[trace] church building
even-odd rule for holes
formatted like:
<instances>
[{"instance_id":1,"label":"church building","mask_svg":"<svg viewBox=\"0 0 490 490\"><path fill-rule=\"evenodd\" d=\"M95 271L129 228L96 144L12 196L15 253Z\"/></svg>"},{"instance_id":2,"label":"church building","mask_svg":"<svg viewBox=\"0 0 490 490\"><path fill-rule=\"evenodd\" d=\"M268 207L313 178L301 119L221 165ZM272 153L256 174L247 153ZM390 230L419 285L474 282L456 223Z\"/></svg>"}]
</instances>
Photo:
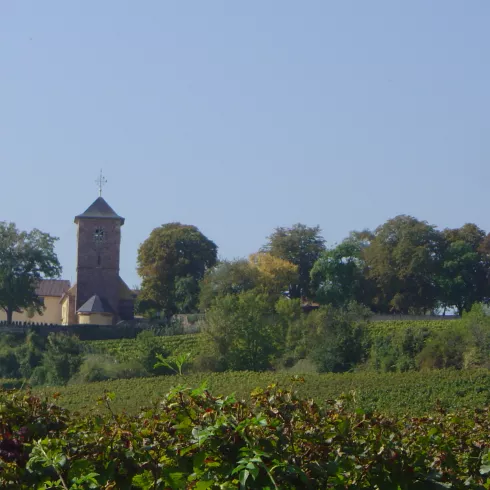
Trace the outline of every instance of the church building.
<instances>
[{"instance_id":1,"label":"church building","mask_svg":"<svg viewBox=\"0 0 490 490\"><path fill-rule=\"evenodd\" d=\"M111 325L123 320L132 320L134 316L134 294L119 276L120 258L121 229L125 220L115 212L100 195L82 214L76 216L74 221L77 226L77 251L76 282L60 299L62 324L96 324Z\"/></svg>"}]
</instances>

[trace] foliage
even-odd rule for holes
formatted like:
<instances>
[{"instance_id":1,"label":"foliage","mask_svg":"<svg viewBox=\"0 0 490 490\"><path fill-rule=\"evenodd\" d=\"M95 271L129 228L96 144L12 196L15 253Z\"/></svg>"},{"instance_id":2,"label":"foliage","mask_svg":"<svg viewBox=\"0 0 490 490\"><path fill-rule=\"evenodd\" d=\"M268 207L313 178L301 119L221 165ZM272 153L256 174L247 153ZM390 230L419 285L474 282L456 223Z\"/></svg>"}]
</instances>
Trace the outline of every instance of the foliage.
<instances>
[{"instance_id":1,"label":"foliage","mask_svg":"<svg viewBox=\"0 0 490 490\"><path fill-rule=\"evenodd\" d=\"M370 311L364 307L353 303L348 305L345 309L338 309L331 307L325 307L312 313L316 329L313 335L314 348L312 354L312 358L316 363L320 372L344 372L352 369L364 360L366 349L365 345L366 341L365 334L367 321L370 315Z\"/></svg>"},{"instance_id":2,"label":"foliage","mask_svg":"<svg viewBox=\"0 0 490 490\"><path fill-rule=\"evenodd\" d=\"M100 354L108 355L116 359L120 363L137 361L141 359L142 351L146 350L148 345L155 345L155 353L164 353L171 357L190 352L192 358L197 356L200 352L202 334L194 334L170 336L153 336L150 334L145 334L135 339L126 339L102 341L96 341L84 342L85 353ZM152 360L153 364L157 361Z\"/></svg>"},{"instance_id":3,"label":"foliage","mask_svg":"<svg viewBox=\"0 0 490 490\"><path fill-rule=\"evenodd\" d=\"M288 290L292 284L298 283L298 267L290 262L281 258L276 257L269 253L259 252L254 254L250 255L249 260L252 265L258 270L258 282L263 291L268 294L276 297Z\"/></svg>"},{"instance_id":4,"label":"foliage","mask_svg":"<svg viewBox=\"0 0 490 490\"><path fill-rule=\"evenodd\" d=\"M273 316L274 312L266 295L258 294L253 290L236 295L230 295L217 299L214 304L206 313L206 325L203 333L210 343L212 351L211 355L216 358L221 369L245 370L263 370L270 367L273 356L277 354L280 348L281 330Z\"/></svg>"},{"instance_id":5,"label":"foliage","mask_svg":"<svg viewBox=\"0 0 490 490\"><path fill-rule=\"evenodd\" d=\"M260 372L243 371L215 373L204 372L188 373L178 378L173 375L132 379L120 379L98 383L70 384L58 387L37 387L33 391L42 396L50 396L57 393L61 395L58 402L68 409L86 413L90 411L100 412L102 408L93 406L106 389L119 394L112 404L116 412L138 413L143 406L158 400L179 383L191 386L200 386L204 381L212 392L224 396L235 394L238 399L249 399L250 392L257 387L265 388L273 382L285 387L291 387L291 373L302 376L305 382L294 387L302 397L312 399L321 405L344 394L353 394L348 403L349 409L376 410L388 415L399 416L406 414L420 416L433 414L439 405L456 411L464 408L477 409L490 404L490 372L486 369L412 371L379 373L371 371L362 371L343 373L311 373L311 366L307 365L303 369L277 372L272 371ZM5 386L14 387L13 380L4 380Z\"/></svg>"},{"instance_id":6,"label":"foliage","mask_svg":"<svg viewBox=\"0 0 490 490\"><path fill-rule=\"evenodd\" d=\"M19 377L20 371L20 365L17 357L14 350L5 347L0 350L0 377L7 378L15 378Z\"/></svg>"},{"instance_id":7,"label":"foliage","mask_svg":"<svg viewBox=\"0 0 490 490\"><path fill-rule=\"evenodd\" d=\"M273 303L280 295L289 290L290 285L298 282L298 268L294 264L265 252L259 252L250 255L249 260L222 261L207 271L204 278L201 282L200 303L200 311L205 311L211 307L214 301L227 295L235 295L252 290L267 295Z\"/></svg>"},{"instance_id":8,"label":"foliage","mask_svg":"<svg viewBox=\"0 0 490 490\"><path fill-rule=\"evenodd\" d=\"M383 335L372 336L369 354L368 365L369 369L385 372L403 372L418 368L417 357L423 349L428 338L433 334L438 332L427 328L423 328L415 329L410 326L406 328L401 328L397 331L393 331Z\"/></svg>"},{"instance_id":9,"label":"foliage","mask_svg":"<svg viewBox=\"0 0 490 490\"><path fill-rule=\"evenodd\" d=\"M86 383L103 381L108 380L134 378L143 377L149 375L148 371L137 361L119 362L110 356L104 355L91 354L86 356L77 373L70 379L70 383Z\"/></svg>"},{"instance_id":10,"label":"foliage","mask_svg":"<svg viewBox=\"0 0 490 490\"><path fill-rule=\"evenodd\" d=\"M426 488L453 488L484 489L490 484L488 463L490 420L488 409L447 412L441 408L430 417L405 417L395 420L380 414L362 410L350 411L342 401L330 403L323 407L273 385L264 390L254 390L248 403L240 402L234 396L216 397L203 387L194 390L178 387L136 416L114 414L112 407L114 394L107 391L101 399L108 411L107 415L73 416L51 403L32 396L5 392L0 395L1 461L0 485L14 489L47 488L79 489L84 488L196 489L241 488L285 489L306 488L360 489L385 488L403 489Z\"/></svg>"},{"instance_id":11,"label":"foliage","mask_svg":"<svg viewBox=\"0 0 490 490\"><path fill-rule=\"evenodd\" d=\"M488 295L488 272L490 268L489 260L482 249L485 233L474 224L467 224L458 229L447 229L442 233L445 239L441 270L437 279L440 290L440 302L445 307L455 307L461 315L464 311L468 311L474 303L483 301Z\"/></svg>"},{"instance_id":12,"label":"foliage","mask_svg":"<svg viewBox=\"0 0 490 490\"><path fill-rule=\"evenodd\" d=\"M182 376L184 367L187 363L191 357L191 353L185 353L174 357L165 359L161 354L157 354L157 362L154 366L154 368L165 367L169 368L176 374Z\"/></svg>"},{"instance_id":13,"label":"foliage","mask_svg":"<svg viewBox=\"0 0 490 490\"><path fill-rule=\"evenodd\" d=\"M200 310L205 311L210 307L216 298L225 296L231 294L238 294L256 288L259 283L259 270L248 261L243 259L232 261L221 261L213 267L207 270L200 285Z\"/></svg>"},{"instance_id":14,"label":"foliage","mask_svg":"<svg viewBox=\"0 0 490 490\"><path fill-rule=\"evenodd\" d=\"M467 333L461 328L457 329L441 331L432 336L427 342L418 356L418 363L420 368L425 369L445 369L450 368L463 369L464 355L467 345Z\"/></svg>"},{"instance_id":15,"label":"foliage","mask_svg":"<svg viewBox=\"0 0 490 490\"><path fill-rule=\"evenodd\" d=\"M344 306L351 302L363 302L368 305L366 294L367 279L365 277L365 266L362 257L362 250L359 242L352 240L346 240L335 247L325 251L321 255L315 263L310 273L313 287L316 292L316 299L322 304L328 304L336 306Z\"/></svg>"},{"instance_id":16,"label":"foliage","mask_svg":"<svg viewBox=\"0 0 490 490\"><path fill-rule=\"evenodd\" d=\"M83 361L83 350L82 345L77 337L57 333L53 333L48 336L47 341L46 349L43 356L41 365L45 374L45 383L51 385L56 385L65 384L70 378L76 374Z\"/></svg>"},{"instance_id":17,"label":"foliage","mask_svg":"<svg viewBox=\"0 0 490 490\"><path fill-rule=\"evenodd\" d=\"M389 220L384 224L377 228L370 244L364 251L369 277L374 280L377 286L377 295L375 299L375 304L378 311L408 313L413 310L415 312L425 312L430 311L436 307L438 298L438 290L436 284L436 280L440 265L443 242L441 234L433 226L409 216L401 215Z\"/></svg>"},{"instance_id":18,"label":"foliage","mask_svg":"<svg viewBox=\"0 0 490 490\"><path fill-rule=\"evenodd\" d=\"M290 285L289 290L289 296L292 298L310 297L310 272L314 264L324 250L325 249L324 240L320 233L320 227L308 227L302 224L296 224L289 228L279 227L269 236L267 244L263 247L262 251L267 252L274 256L287 261L297 266L299 277L298 282Z\"/></svg>"},{"instance_id":19,"label":"foliage","mask_svg":"<svg viewBox=\"0 0 490 490\"><path fill-rule=\"evenodd\" d=\"M216 263L217 249L216 245L206 237L194 226L177 223L169 223L153 230L148 238L140 247L138 253L138 272L142 279L141 291L139 298L141 309L156 309L164 311L167 316L177 313L188 313L196 310L198 301L198 283L203 278L206 271Z\"/></svg>"},{"instance_id":20,"label":"foliage","mask_svg":"<svg viewBox=\"0 0 490 490\"><path fill-rule=\"evenodd\" d=\"M61 272L61 267L54 250L54 244L57 239L36 229L29 232L19 231L13 223L0 222L0 308L4 309L7 315L7 323L11 323L13 313L28 309L34 310L41 314L43 310L43 306L36 293L36 288L42 278L49 278L58 277Z\"/></svg>"}]
</instances>

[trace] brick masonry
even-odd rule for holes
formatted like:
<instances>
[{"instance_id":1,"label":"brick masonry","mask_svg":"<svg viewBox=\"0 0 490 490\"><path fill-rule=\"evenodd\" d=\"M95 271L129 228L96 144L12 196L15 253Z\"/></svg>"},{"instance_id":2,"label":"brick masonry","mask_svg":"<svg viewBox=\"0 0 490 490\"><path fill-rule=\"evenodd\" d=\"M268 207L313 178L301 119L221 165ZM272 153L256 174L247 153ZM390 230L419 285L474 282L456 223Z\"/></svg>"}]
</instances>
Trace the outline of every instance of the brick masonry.
<instances>
[{"instance_id":1,"label":"brick masonry","mask_svg":"<svg viewBox=\"0 0 490 490\"><path fill-rule=\"evenodd\" d=\"M120 280L119 275L120 259L121 219L103 218L79 218L77 237L78 246L77 255L77 280L76 309L80 308L93 294L105 299L117 314L115 321L119 320L119 302ZM96 231L103 231L103 240L96 240Z\"/></svg>"}]
</instances>

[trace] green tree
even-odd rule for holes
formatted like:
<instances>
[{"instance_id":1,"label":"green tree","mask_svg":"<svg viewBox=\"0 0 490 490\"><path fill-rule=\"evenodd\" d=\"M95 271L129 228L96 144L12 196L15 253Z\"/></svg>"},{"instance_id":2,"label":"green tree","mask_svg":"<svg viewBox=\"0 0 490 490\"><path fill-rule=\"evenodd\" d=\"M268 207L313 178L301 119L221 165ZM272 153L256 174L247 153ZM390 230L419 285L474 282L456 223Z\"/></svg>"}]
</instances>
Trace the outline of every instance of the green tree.
<instances>
[{"instance_id":1,"label":"green tree","mask_svg":"<svg viewBox=\"0 0 490 490\"><path fill-rule=\"evenodd\" d=\"M310 272L314 264L321 254L325 249L325 242L320 233L320 227L311 227L301 224L295 224L290 228L278 227L268 238L268 242L261 250L267 252L274 256L290 262L298 267L298 281L289 285L289 294L291 298L310 297Z\"/></svg>"},{"instance_id":2,"label":"green tree","mask_svg":"<svg viewBox=\"0 0 490 490\"><path fill-rule=\"evenodd\" d=\"M167 316L177 313L188 313L196 310L199 296L198 291L198 284L203 278L206 271L216 263L217 251L217 246L205 236L194 226L177 223L169 223L153 230L149 237L140 247L138 253L138 273L142 279L141 292L139 296L139 305L141 309L154 309L163 310Z\"/></svg>"},{"instance_id":3,"label":"green tree","mask_svg":"<svg viewBox=\"0 0 490 490\"><path fill-rule=\"evenodd\" d=\"M244 259L240 259L232 261L221 261L213 267L206 271L203 279L200 284L200 298L199 302L200 310L204 311L208 309L216 298L232 294L233 295L238 294L256 288L259 284L259 271L248 261Z\"/></svg>"},{"instance_id":4,"label":"green tree","mask_svg":"<svg viewBox=\"0 0 490 490\"><path fill-rule=\"evenodd\" d=\"M352 303L343 308L337 308L330 306L324 307L312 313L310 321L314 329L313 333L314 344L311 356L320 372L342 372L350 370L360 363L366 360L366 324L372 314L367 307Z\"/></svg>"},{"instance_id":5,"label":"green tree","mask_svg":"<svg viewBox=\"0 0 490 490\"><path fill-rule=\"evenodd\" d=\"M469 311L474 303L483 301L488 293L488 275L490 271L490 263L482 248L485 237L485 232L473 224L466 224L462 227L457 229L447 229L443 231L444 243L442 259L442 266L437 280L440 290L440 300L443 307L455 307L460 315L465 311Z\"/></svg>"},{"instance_id":6,"label":"green tree","mask_svg":"<svg viewBox=\"0 0 490 490\"><path fill-rule=\"evenodd\" d=\"M34 370L33 376L40 367L43 371L44 382L50 385L65 384L71 377L77 373L83 361L83 349L82 344L76 336L59 333L50 333L47 339L46 350L43 356L42 365Z\"/></svg>"},{"instance_id":7,"label":"green tree","mask_svg":"<svg viewBox=\"0 0 490 490\"><path fill-rule=\"evenodd\" d=\"M217 359L221 369L261 371L270 368L273 358L280 350L282 339L282 330L280 325L274 321L273 310L266 295L258 294L254 291L248 291L237 295L229 295L218 298L213 305L206 313L206 325L204 331L212 346L213 354Z\"/></svg>"},{"instance_id":8,"label":"green tree","mask_svg":"<svg viewBox=\"0 0 490 490\"><path fill-rule=\"evenodd\" d=\"M34 309L41 314L43 310L43 306L36 293L36 289L41 279L59 277L62 270L54 250L54 243L58 239L36 229L29 232L19 231L14 223L0 222L0 308L4 309L7 315L7 322L12 323L13 312L19 312L28 308Z\"/></svg>"},{"instance_id":9,"label":"green tree","mask_svg":"<svg viewBox=\"0 0 490 490\"><path fill-rule=\"evenodd\" d=\"M369 278L375 281L377 288L377 293L374 299L375 309L382 312L391 312L408 313L412 311L423 313L431 310L436 307L438 298L437 278L440 271L443 246L443 236L436 228L424 221L420 221L410 216L400 215L388 221L376 229L369 246L365 248L364 253Z\"/></svg>"},{"instance_id":10,"label":"green tree","mask_svg":"<svg viewBox=\"0 0 490 490\"><path fill-rule=\"evenodd\" d=\"M335 247L325 251L315 263L311 271L312 286L316 292L316 300L322 304L330 304L338 307L346 305L353 301L370 303L368 281L365 275L365 265L362 255L362 249L359 240L347 239Z\"/></svg>"}]
</instances>

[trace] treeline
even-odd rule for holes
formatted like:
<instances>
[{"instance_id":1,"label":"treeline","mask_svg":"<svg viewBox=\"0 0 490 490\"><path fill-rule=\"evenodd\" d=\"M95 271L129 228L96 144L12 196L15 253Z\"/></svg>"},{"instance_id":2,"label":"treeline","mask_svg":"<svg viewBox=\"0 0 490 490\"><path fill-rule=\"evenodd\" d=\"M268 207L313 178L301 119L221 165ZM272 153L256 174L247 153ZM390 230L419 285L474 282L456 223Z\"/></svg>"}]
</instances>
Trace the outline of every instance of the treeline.
<instances>
[{"instance_id":1,"label":"treeline","mask_svg":"<svg viewBox=\"0 0 490 490\"><path fill-rule=\"evenodd\" d=\"M355 231L339 244L327 247L319 227L308 227L302 224L274 230L260 250L246 259L217 261L217 245L192 226L171 223L155 229L139 249L138 268L142 283L138 304L139 311L151 316L158 312L168 316L173 314L206 311L216 299L230 294L234 295L251 290L276 297L300 298L304 301L341 307L353 302L363 304L375 313L424 314L455 309L460 315L477 302L484 302L490 295L490 235L476 225L469 223L460 228L440 230L424 221L409 216L401 215L389 220L374 230Z\"/></svg>"}]
</instances>

